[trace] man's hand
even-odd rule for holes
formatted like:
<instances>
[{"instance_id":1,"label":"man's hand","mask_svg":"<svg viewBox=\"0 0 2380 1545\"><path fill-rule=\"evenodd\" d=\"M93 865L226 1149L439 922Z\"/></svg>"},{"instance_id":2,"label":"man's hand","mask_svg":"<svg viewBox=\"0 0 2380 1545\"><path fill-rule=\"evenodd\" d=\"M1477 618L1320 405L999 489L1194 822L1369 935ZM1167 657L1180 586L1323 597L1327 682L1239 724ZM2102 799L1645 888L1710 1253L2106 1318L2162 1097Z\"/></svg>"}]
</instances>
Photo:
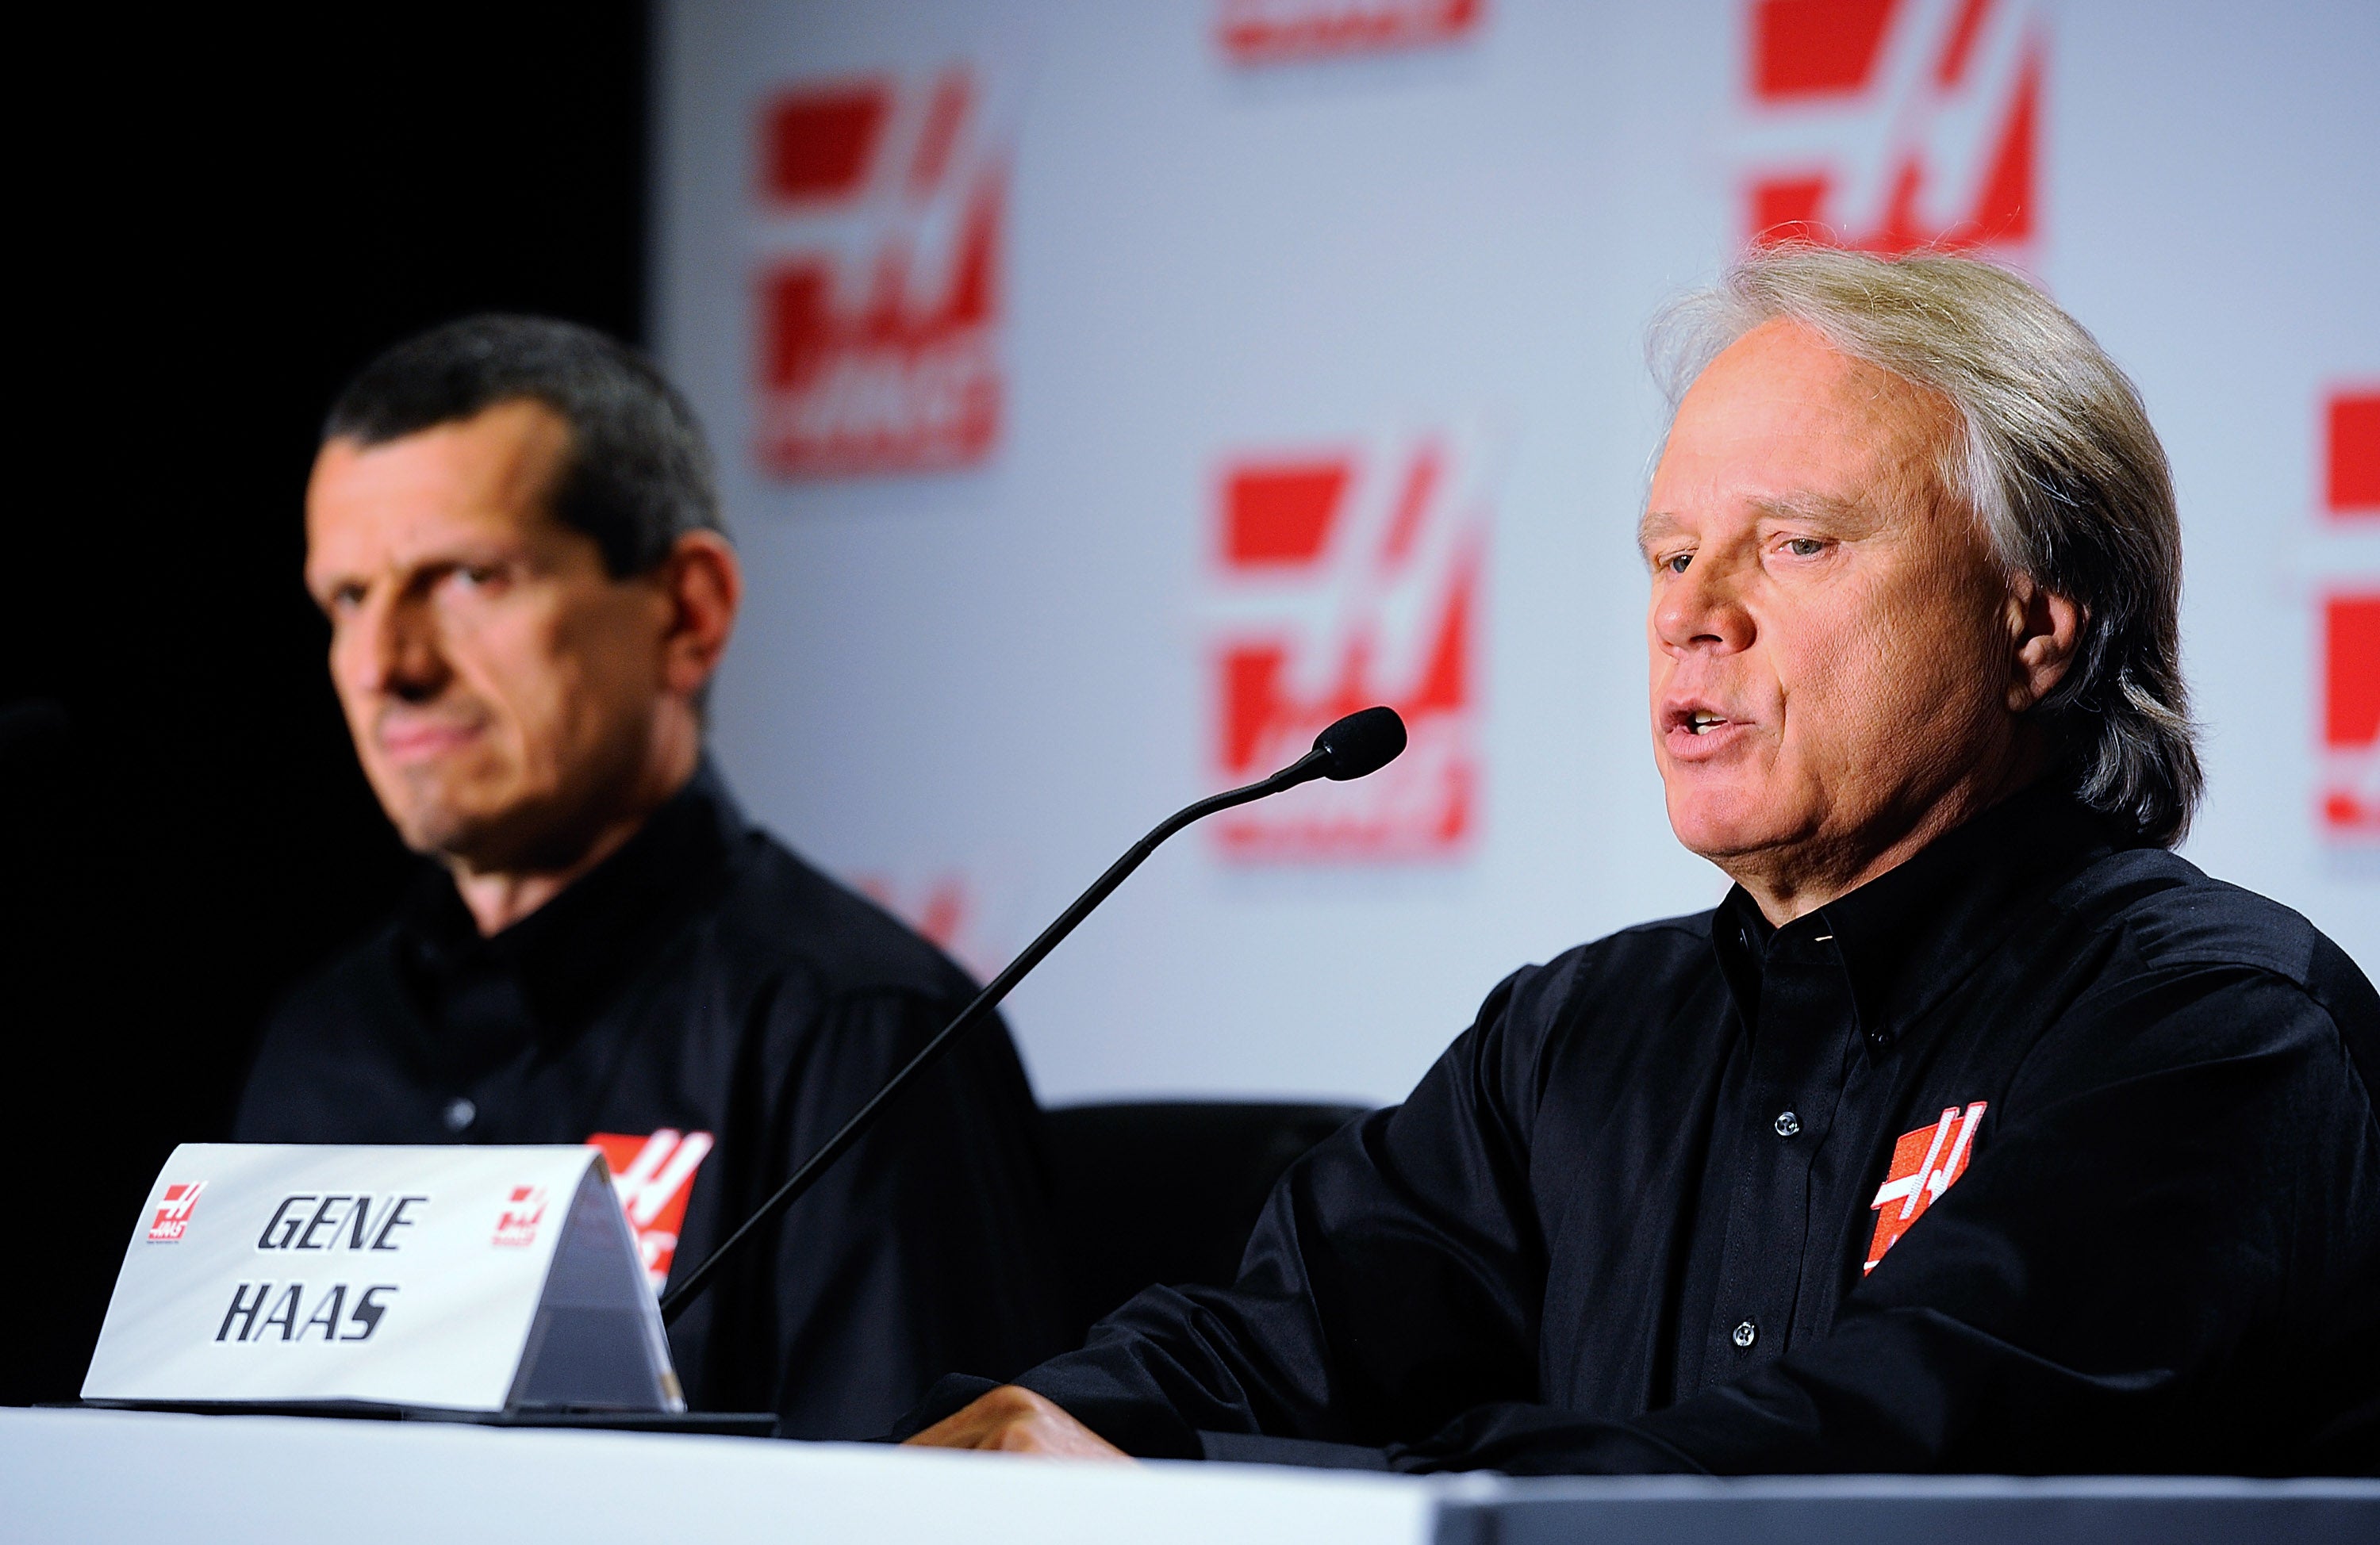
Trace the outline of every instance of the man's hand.
<instances>
[{"instance_id":1,"label":"man's hand","mask_svg":"<svg viewBox=\"0 0 2380 1545\"><path fill-rule=\"evenodd\" d=\"M1024 1388L1006 1384L985 1394L950 1417L905 1441L908 1444L1036 1454L1059 1458L1130 1463L1131 1458L1075 1419L1059 1406Z\"/></svg>"}]
</instances>

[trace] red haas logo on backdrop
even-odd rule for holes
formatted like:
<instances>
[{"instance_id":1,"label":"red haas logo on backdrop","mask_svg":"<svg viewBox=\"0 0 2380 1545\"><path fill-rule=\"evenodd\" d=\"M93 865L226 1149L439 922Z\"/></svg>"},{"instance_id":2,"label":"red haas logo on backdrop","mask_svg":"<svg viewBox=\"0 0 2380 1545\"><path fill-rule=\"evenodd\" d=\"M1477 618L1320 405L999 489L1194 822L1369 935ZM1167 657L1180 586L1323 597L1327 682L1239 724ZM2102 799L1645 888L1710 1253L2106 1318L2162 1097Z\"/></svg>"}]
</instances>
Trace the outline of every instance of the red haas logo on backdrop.
<instances>
[{"instance_id":1,"label":"red haas logo on backdrop","mask_svg":"<svg viewBox=\"0 0 2380 1545\"><path fill-rule=\"evenodd\" d=\"M2322 769L2320 810L2323 826L2333 836L2359 840L2380 839L2380 580L2358 585L2333 585L2322 598ZM2380 527L2380 389L2335 392L2325 414L2325 505L2334 528Z\"/></svg>"},{"instance_id":2,"label":"red haas logo on backdrop","mask_svg":"<svg viewBox=\"0 0 2380 1545\"><path fill-rule=\"evenodd\" d=\"M993 943L978 880L964 870L938 867L924 875L896 876L884 870L871 870L853 875L852 884L864 895L906 923L978 979L987 980L1004 969L1011 956Z\"/></svg>"},{"instance_id":3,"label":"red haas logo on backdrop","mask_svg":"<svg viewBox=\"0 0 2380 1545\"><path fill-rule=\"evenodd\" d=\"M996 443L1003 393L997 349L1004 155L987 127L982 72L960 64L913 80L880 78L792 87L767 103L760 115L760 198L767 253L759 281L758 458L766 469L787 477L956 468L980 462Z\"/></svg>"},{"instance_id":4,"label":"red haas logo on backdrop","mask_svg":"<svg viewBox=\"0 0 2380 1545\"><path fill-rule=\"evenodd\" d=\"M1476 32L1487 9L1486 0L1220 0L1216 37L1225 55L1238 65L1262 65L1376 53L1456 42Z\"/></svg>"},{"instance_id":5,"label":"red haas logo on backdrop","mask_svg":"<svg viewBox=\"0 0 2380 1545\"><path fill-rule=\"evenodd\" d=\"M882 874L871 873L856 877L855 887L882 908L907 922L920 935L955 958L955 948L970 922L972 910L965 876L955 874L942 874L917 887L903 887Z\"/></svg>"},{"instance_id":6,"label":"red haas logo on backdrop","mask_svg":"<svg viewBox=\"0 0 2380 1545\"><path fill-rule=\"evenodd\" d=\"M1252 781L1305 754L1317 731L1341 715L1380 702L1395 707L1407 722L1411 744L1402 757L1368 779L1318 785L1219 817L1214 827L1225 855L1248 860L1429 858L1460 854L1475 835L1480 790L1477 745L1480 584L1488 515L1475 455L1449 436L1423 436L1392 450L1249 457L1226 464L1218 486L1219 557L1213 662L1217 776L1227 784Z\"/></svg>"},{"instance_id":7,"label":"red haas logo on backdrop","mask_svg":"<svg viewBox=\"0 0 2380 1545\"><path fill-rule=\"evenodd\" d=\"M2040 103L2046 47L2034 7L2024 0L1750 0L1749 114L1742 131L1748 234L1761 240L1803 238L1888 253L1927 246L2024 247L2039 235Z\"/></svg>"}]
</instances>

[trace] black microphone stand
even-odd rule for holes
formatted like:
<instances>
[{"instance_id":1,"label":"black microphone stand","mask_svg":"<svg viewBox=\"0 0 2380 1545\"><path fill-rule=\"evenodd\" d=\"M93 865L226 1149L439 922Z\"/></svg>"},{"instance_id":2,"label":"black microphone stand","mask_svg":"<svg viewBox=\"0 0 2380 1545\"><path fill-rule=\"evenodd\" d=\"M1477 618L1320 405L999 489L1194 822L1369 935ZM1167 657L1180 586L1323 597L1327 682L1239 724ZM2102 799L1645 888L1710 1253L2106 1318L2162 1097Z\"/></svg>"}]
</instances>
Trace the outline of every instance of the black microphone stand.
<instances>
[{"instance_id":1,"label":"black microphone stand","mask_svg":"<svg viewBox=\"0 0 2380 1545\"><path fill-rule=\"evenodd\" d=\"M813 1186L826 1169L854 1145L886 1107L944 1056L958 1036L988 1018L1012 989L1162 843L1184 827L1207 816L1276 793L1318 777L1333 776L1334 752L1318 740L1315 748L1293 765L1260 781L1209 796L1173 814L1140 839L1050 925L804 1164L762 1205L660 1301L663 1322L672 1323L747 1237L781 1214ZM1403 746L1402 724L1395 730L1396 750Z\"/></svg>"}]
</instances>

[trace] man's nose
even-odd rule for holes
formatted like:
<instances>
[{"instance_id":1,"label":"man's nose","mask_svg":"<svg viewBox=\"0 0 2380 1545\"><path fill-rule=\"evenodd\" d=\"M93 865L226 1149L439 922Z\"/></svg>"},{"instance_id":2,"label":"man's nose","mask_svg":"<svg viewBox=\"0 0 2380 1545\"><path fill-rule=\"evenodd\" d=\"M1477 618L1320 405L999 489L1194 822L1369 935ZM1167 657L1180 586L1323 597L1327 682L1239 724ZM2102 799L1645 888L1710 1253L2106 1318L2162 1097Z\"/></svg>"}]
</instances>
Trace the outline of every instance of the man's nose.
<instances>
[{"instance_id":1,"label":"man's nose","mask_svg":"<svg viewBox=\"0 0 2380 1545\"><path fill-rule=\"evenodd\" d=\"M1751 617L1743 605L1736 577L1716 559L1696 555L1683 573L1672 575L1661 588L1654 609L1654 628L1659 643L1666 648L1677 651L1701 649L1730 653L1750 646L1755 630Z\"/></svg>"},{"instance_id":2,"label":"man's nose","mask_svg":"<svg viewBox=\"0 0 2380 1545\"><path fill-rule=\"evenodd\" d=\"M436 695L450 674L438 643L435 624L428 608L398 597L368 610L349 631L346 668L352 684L373 694L421 702Z\"/></svg>"}]
</instances>

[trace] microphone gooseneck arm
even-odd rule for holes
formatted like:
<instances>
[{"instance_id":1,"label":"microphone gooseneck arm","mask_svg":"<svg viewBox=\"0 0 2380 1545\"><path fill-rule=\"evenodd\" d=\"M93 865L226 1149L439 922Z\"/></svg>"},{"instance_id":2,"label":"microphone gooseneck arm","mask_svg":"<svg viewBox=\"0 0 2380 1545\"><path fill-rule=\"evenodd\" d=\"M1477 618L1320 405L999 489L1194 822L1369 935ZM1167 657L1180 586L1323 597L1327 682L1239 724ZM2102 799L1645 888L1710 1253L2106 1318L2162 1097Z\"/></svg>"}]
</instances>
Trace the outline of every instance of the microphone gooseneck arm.
<instances>
[{"instance_id":1,"label":"microphone gooseneck arm","mask_svg":"<svg viewBox=\"0 0 2380 1545\"><path fill-rule=\"evenodd\" d=\"M1345 754L1323 743L1332 731L1326 730L1315 748L1293 765L1258 782L1215 794L1174 813L1140 839L983 989L961 1013L941 1031L756 1211L660 1301L662 1321L672 1323L747 1240L806 1193L832 1164L857 1142L884 1109L941 1060L960 1035L988 1018L1012 989L1162 843L1186 827L1208 815L1269 796L1316 778L1362 776L1397 754L1393 750L1359 772L1347 769ZM1402 724L1393 734L1397 751L1403 745Z\"/></svg>"}]
</instances>

